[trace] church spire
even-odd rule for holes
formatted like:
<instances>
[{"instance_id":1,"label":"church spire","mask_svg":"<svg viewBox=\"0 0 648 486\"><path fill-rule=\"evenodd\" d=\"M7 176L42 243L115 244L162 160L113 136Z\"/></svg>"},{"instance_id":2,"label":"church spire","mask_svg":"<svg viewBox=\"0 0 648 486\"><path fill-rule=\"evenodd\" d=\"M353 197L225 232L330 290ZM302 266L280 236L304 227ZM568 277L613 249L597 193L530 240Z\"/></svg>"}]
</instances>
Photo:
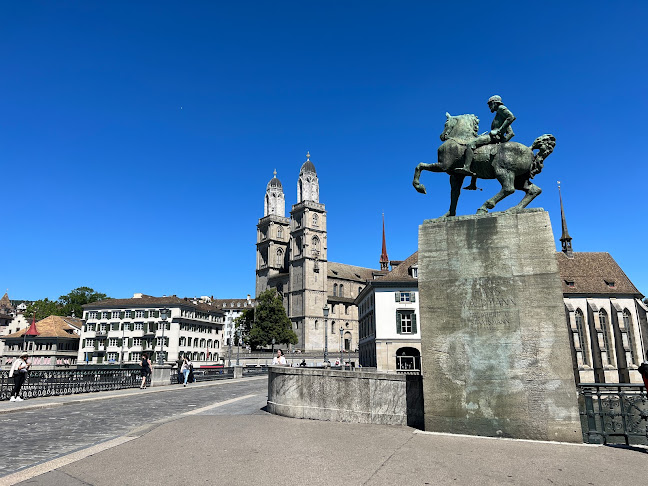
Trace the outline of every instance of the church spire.
<instances>
[{"instance_id":1,"label":"church spire","mask_svg":"<svg viewBox=\"0 0 648 486\"><path fill-rule=\"evenodd\" d=\"M380 259L380 269L383 270L388 270L389 259L387 254L386 245L385 233L384 218L384 212L383 214L383 218L382 239L382 253Z\"/></svg>"},{"instance_id":2,"label":"church spire","mask_svg":"<svg viewBox=\"0 0 648 486\"><path fill-rule=\"evenodd\" d=\"M566 222L563 205L562 197L561 192L560 181L558 181L558 185L560 202L561 212L562 234L560 239L562 246L562 251L565 255L569 257L573 257L573 253L571 241L572 239L569 235Z\"/></svg>"}]
</instances>

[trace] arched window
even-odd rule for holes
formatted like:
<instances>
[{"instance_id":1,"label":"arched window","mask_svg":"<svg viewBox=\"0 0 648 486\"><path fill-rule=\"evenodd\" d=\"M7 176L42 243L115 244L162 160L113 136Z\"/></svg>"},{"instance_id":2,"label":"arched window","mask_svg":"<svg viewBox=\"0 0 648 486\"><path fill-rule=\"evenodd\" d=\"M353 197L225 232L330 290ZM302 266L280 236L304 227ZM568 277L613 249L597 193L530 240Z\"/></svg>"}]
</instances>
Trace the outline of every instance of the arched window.
<instances>
[{"instance_id":1,"label":"arched window","mask_svg":"<svg viewBox=\"0 0 648 486\"><path fill-rule=\"evenodd\" d=\"M313 255L314 253L315 255L319 253L320 242L318 237L317 236L313 236L311 243Z\"/></svg>"},{"instance_id":2,"label":"arched window","mask_svg":"<svg viewBox=\"0 0 648 486\"><path fill-rule=\"evenodd\" d=\"M313 214L313 225L314 227L318 227L318 216L317 214Z\"/></svg>"},{"instance_id":3,"label":"arched window","mask_svg":"<svg viewBox=\"0 0 648 486\"><path fill-rule=\"evenodd\" d=\"M283 267L284 260L284 256L283 249L279 248L276 253L276 266L281 267Z\"/></svg>"},{"instance_id":4,"label":"arched window","mask_svg":"<svg viewBox=\"0 0 648 486\"><path fill-rule=\"evenodd\" d=\"M282 238L283 234L283 230L280 226L277 231L277 236L278 238Z\"/></svg>"},{"instance_id":5,"label":"arched window","mask_svg":"<svg viewBox=\"0 0 648 486\"><path fill-rule=\"evenodd\" d=\"M601 309L599 312L600 333L599 340L599 345L601 352L601 359L603 364L611 365L613 364L612 357L612 350L610 347L611 339L608 322L607 314L605 310Z\"/></svg>"},{"instance_id":6,"label":"arched window","mask_svg":"<svg viewBox=\"0 0 648 486\"><path fill-rule=\"evenodd\" d=\"M333 289L333 295L336 296L337 296L337 292L338 286L337 284L334 284Z\"/></svg>"},{"instance_id":7,"label":"arched window","mask_svg":"<svg viewBox=\"0 0 648 486\"><path fill-rule=\"evenodd\" d=\"M314 322L314 329L317 330L318 328L318 322L316 319Z\"/></svg>"},{"instance_id":8,"label":"arched window","mask_svg":"<svg viewBox=\"0 0 648 486\"><path fill-rule=\"evenodd\" d=\"M335 334L335 329L336 325L335 321L332 321L331 326L331 334Z\"/></svg>"},{"instance_id":9,"label":"arched window","mask_svg":"<svg viewBox=\"0 0 648 486\"><path fill-rule=\"evenodd\" d=\"M340 284L339 291L339 295L340 297L344 297L344 288L343 284Z\"/></svg>"},{"instance_id":10,"label":"arched window","mask_svg":"<svg viewBox=\"0 0 648 486\"><path fill-rule=\"evenodd\" d=\"M627 308L623 312L623 327L621 330L622 343L625 351L627 364L630 365L637 365L637 358L634 345L633 338L633 333L632 318L631 314Z\"/></svg>"},{"instance_id":11,"label":"arched window","mask_svg":"<svg viewBox=\"0 0 648 486\"><path fill-rule=\"evenodd\" d=\"M408 347L400 348L396 351L396 370L401 372L416 371L420 371L420 352L416 348Z\"/></svg>"},{"instance_id":12,"label":"arched window","mask_svg":"<svg viewBox=\"0 0 648 486\"><path fill-rule=\"evenodd\" d=\"M573 336L573 343L576 351L578 364L581 365L587 365L589 364L584 331L584 315L580 308L575 311L575 323L576 329L572 330Z\"/></svg>"}]
</instances>

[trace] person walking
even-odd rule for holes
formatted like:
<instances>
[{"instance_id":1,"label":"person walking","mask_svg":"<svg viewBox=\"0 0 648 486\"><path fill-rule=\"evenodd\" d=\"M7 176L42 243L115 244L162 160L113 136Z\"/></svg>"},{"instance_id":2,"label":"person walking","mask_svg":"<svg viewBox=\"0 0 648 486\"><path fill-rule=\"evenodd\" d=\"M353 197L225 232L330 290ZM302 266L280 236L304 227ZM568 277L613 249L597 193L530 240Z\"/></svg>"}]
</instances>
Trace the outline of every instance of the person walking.
<instances>
[{"instance_id":1,"label":"person walking","mask_svg":"<svg viewBox=\"0 0 648 486\"><path fill-rule=\"evenodd\" d=\"M190 373L192 368L192 363L185 355L181 370L184 376L184 386L186 387Z\"/></svg>"},{"instance_id":2,"label":"person walking","mask_svg":"<svg viewBox=\"0 0 648 486\"><path fill-rule=\"evenodd\" d=\"M27 363L28 353L24 352L13 363L9 373L9 377L13 377L14 383L14 387L9 401L24 401L20 396L20 390L24 383L31 364Z\"/></svg>"},{"instance_id":3,"label":"person walking","mask_svg":"<svg viewBox=\"0 0 648 486\"><path fill-rule=\"evenodd\" d=\"M638 367L638 371L639 371L641 375L645 386L646 392L648 395L648 351L646 355L646 360Z\"/></svg>"},{"instance_id":4,"label":"person walking","mask_svg":"<svg viewBox=\"0 0 648 486\"><path fill-rule=\"evenodd\" d=\"M150 359L148 358L148 354L144 353L142 356L141 365L141 374L142 380L141 384L140 389L146 389L146 384L147 378L151 375L152 371L152 365Z\"/></svg>"}]
</instances>

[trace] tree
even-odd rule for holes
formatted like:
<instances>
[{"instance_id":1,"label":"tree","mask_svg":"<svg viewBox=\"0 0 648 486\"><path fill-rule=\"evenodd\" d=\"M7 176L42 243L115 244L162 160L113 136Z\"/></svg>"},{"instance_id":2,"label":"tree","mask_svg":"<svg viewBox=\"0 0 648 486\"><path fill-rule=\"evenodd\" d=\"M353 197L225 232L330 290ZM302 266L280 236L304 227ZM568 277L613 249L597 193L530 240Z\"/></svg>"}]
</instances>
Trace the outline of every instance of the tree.
<instances>
[{"instance_id":1,"label":"tree","mask_svg":"<svg viewBox=\"0 0 648 486\"><path fill-rule=\"evenodd\" d=\"M67 294L59 297L59 303L64 313L60 315L71 316L73 315L79 318L83 318L83 305L103 300L108 298L106 294L97 292L88 287L79 287Z\"/></svg>"},{"instance_id":2,"label":"tree","mask_svg":"<svg viewBox=\"0 0 648 486\"><path fill-rule=\"evenodd\" d=\"M243 342L249 342L249 335L251 331L254 321L254 308L248 308L250 309L245 309L241 315L235 319L236 334L234 335L233 342L234 345L239 345L239 331Z\"/></svg>"},{"instance_id":3,"label":"tree","mask_svg":"<svg viewBox=\"0 0 648 486\"><path fill-rule=\"evenodd\" d=\"M31 319L35 315L36 320L40 320L52 315L64 315L61 305L56 301L52 301L46 298L34 302L27 306L24 314L27 319Z\"/></svg>"},{"instance_id":4,"label":"tree","mask_svg":"<svg viewBox=\"0 0 648 486\"><path fill-rule=\"evenodd\" d=\"M99 301L108 298L105 294L99 293L88 287L80 287L67 294L59 297L58 301L52 301L47 298L36 301L28 305L24 315L30 319L35 313L37 321L51 315L68 316L83 317L83 310L82 305Z\"/></svg>"},{"instance_id":5,"label":"tree","mask_svg":"<svg viewBox=\"0 0 648 486\"><path fill-rule=\"evenodd\" d=\"M268 289L260 294L257 300L257 304L253 314L253 320L248 333L246 341L254 348L271 344L273 338L277 344L298 344L298 339L286 314L281 298L275 289ZM241 322L245 327L249 322L249 315Z\"/></svg>"}]
</instances>

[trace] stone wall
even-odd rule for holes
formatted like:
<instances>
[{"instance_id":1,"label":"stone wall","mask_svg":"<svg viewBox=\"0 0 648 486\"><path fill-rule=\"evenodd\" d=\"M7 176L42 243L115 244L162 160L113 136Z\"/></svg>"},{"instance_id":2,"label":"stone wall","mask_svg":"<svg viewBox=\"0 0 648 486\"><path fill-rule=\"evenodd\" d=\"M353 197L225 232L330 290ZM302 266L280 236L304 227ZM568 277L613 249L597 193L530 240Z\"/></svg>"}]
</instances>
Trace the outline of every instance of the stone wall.
<instances>
[{"instance_id":1,"label":"stone wall","mask_svg":"<svg viewBox=\"0 0 648 486\"><path fill-rule=\"evenodd\" d=\"M406 375L359 371L343 371L323 369L288 368L275 366L269 368L267 410L271 413L288 417L330 421L410 426L422 429L423 421L422 383L420 375Z\"/></svg>"}]
</instances>

